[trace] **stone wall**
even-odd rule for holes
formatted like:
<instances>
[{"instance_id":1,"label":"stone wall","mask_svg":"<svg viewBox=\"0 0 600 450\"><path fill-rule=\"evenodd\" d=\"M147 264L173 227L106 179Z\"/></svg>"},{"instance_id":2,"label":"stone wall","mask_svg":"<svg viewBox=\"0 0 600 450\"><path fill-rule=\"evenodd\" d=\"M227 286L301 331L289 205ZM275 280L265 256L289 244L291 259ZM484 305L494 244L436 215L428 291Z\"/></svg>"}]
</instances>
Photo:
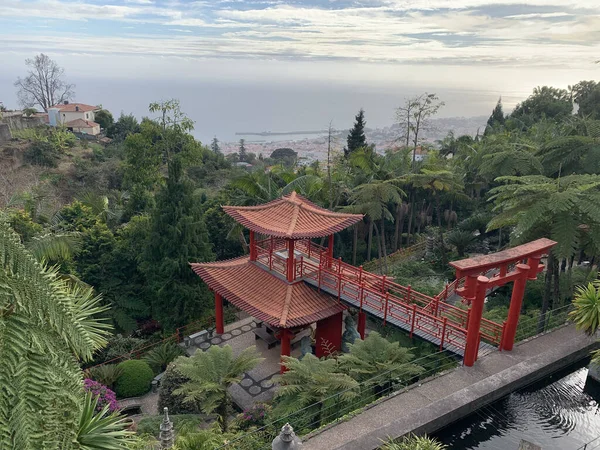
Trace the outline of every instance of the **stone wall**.
<instances>
[{"instance_id":1,"label":"stone wall","mask_svg":"<svg viewBox=\"0 0 600 450\"><path fill-rule=\"evenodd\" d=\"M8 124L2 123L0 123L0 143L6 142L11 140L12 139L12 135L9 127Z\"/></svg>"},{"instance_id":2,"label":"stone wall","mask_svg":"<svg viewBox=\"0 0 600 450\"><path fill-rule=\"evenodd\" d=\"M27 128L32 128L46 124L45 123L43 117L24 117L21 115L5 115L0 122L8 125L11 130L21 130Z\"/></svg>"}]
</instances>

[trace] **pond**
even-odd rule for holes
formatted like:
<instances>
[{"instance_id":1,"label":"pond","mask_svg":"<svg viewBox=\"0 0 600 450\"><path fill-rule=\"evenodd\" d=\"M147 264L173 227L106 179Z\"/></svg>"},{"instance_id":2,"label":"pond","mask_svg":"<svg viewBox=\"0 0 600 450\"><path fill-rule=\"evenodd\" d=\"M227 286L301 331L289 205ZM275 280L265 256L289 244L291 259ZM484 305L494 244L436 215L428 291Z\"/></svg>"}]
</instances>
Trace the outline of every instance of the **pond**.
<instances>
[{"instance_id":1,"label":"pond","mask_svg":"<svg viewBox=\"0 0 600 450\"><path fill-rule=\"evenodd\" d=\"M482 408L475 413L432 435L452 449L471 450L517 450L522 439L538 444L544 450L575 450L597 438L586 450L600 449L600 384L587 379L587 361L582 361L539 382L515 392L500 400Z\"/></svg>"}]
</instances>

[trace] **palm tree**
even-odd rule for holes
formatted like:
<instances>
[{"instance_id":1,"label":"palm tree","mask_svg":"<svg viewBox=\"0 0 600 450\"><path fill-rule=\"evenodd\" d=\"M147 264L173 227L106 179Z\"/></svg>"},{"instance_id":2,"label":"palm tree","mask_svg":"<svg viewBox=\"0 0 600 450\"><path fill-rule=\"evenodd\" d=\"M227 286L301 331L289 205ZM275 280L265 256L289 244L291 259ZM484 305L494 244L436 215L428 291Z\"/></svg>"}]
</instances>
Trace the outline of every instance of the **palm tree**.
<instances>
[{"instance_id":1,"label":"palm tree","mask_svg":"<svg viewBox=\"0 0 600 450\"><path fill-rule=\"evenodd\" d=\"M419 375L424 370L421 366L410 363L414 356L409 348L401 347L398 342L390 342L376 332L371 332L365 340L357 340L354 344L350 344L350 352L342 355L338 360L343 371L362 384L374 387L377 394L387 391L394 380L404 380Z\"/></svg>"},{"instance_id":2,"label":"palm tree","mask_svg":"<svg viewBox=\"0 0 600 450\"><path fill-rule=\"evenodd\" d=\"M335 396L334 402L349 401L357 396L358 383L348 375L340 372L337 361L333 358L325 359L320 359L312 354L306 354L301 360L291 357L283 357L283 364L287 371L277 379L280 386L275 396L277 404L274 410L274 415L279 417L289 415L314 404L314 416L310 423L319 428L323 420L322 414L325 401Z\"/></svg>"},{"instance_id":3,"label":"palm tree","mask_svg":"<svg viewBox=\"0 0 600 450\"><path fill-rule=\"evenodd\" d=\"M521 243L545 236L557 241L557 245L551 251L548 258L545 291L538 329L542 330L545 324L546 313L550 305L550 299L558 300L558 265L557 258L570 258L580 245L583 235L594 248L600 248L600 215L597 206L600 202L600 175L571 175L566 177L554 179L543 176L501 177L497 179L502 185L490 190L490 201L495 202L494 210L497 214L488 225L488 231L504 227L515 226L510 240L514 243Z\"/></svg>"},{"instance_id":4,"label":"palm tree","mask_svg":"<svg viewBox=\"0 0 600 450\"><path fill-rule=\"evenodd\" d=\"M93 353L106 344L110 326L96 316L107 309L100 305L100 298L94 295L92 289L74 285L61 278L55 269L43 266L27 250L7 224L0 220L0 283L3 287L0 296L0 382L3 388L0 392L0 448L39 449L70 449L76 446L78 422L86 410L83 399L82 372L78 363L91 360Z\"/></svg>"},{"instance_id":5,"label":"palm tree","mask_svg":"<svg viewBox=\"0 0 600 450\"><path fill-rule=\"evenodd\" d=\"M383 450L446 450L448 447L427 436L420 436L410 435L404 438L400 442L396 442L390 438L380 449Z\"/></svg>"},{"instance_id":6,"label":"palm tree","mask_svg":"<svg viewBox=\"0 0 600 450\"><path fill-rule=\"evenodd\" d=\"M457 250L459 257L464 257L466 249L474 242L475 236L471 232L459 229L455 229L448 233L446 240L449 244L455 246Z\"/></svg>"},{"instance_id":7,"label":"palm tree","mask_svg":"<svg viewBox=\"0 0 600 450\"><path fill-rule=\"evenodd\" d=\"M600 279L590 283L586 286L581 286L577 287L573 301L575 309L568 314L575 323L577 329L585 331L588 335L594 335L600 325Z\"/></svg>"},{"instance_id":8,"label":"palm tree","mask_svg":"<svg viewBox=\"0 0 600 450\"><path fill-rule=\"evenodd\" d=\"M211 346L206 352L198 351L191 357L182 356L175 360L175 369L190 380L174 391L175 395L185 395L184 402L197 403L207 415L216 411L219 416L222 429L226 433L228 426L228 419L231 401L231 395L228 390L231 385L240 382L244 373L251 370L264 360L257 354L254 346L247 348L235 358L231 346L227 345L223 347Z\"/></svg>"},{"instance_id":9,"label":"palm tree","mask_svg":"<svg viewBox=\"0 0 600 450\"><path fill-rule=\"evenodd\" d=\"M395 180L387 181L374 181L369 183L360 185L353 190L351 197L351 205L345 209L366 214L375 228L378 246L378 251L380 262L380 272L387 271L387 250L385 238L385 221L389 220L393 222L394 218L388 206L400 204L405 193L395 184ZM376 221L380 221L381 229L377 228ZM383 260L383 269L381 264Z\"/></svg>"},{"instance_id":10,"label":"palm tree","mask_svg":"<svg viewBox=\"0 0 600 450\"><path fill-rule=\"evenodd\" d=\"M462 191L464 187L462 183L452 171L444 169L434 168L433 169L423 168L419 173L407 175L406 179L412 184L414 188L426 190L431 192L434 198L440 240L442 252L442 263L445 264L445 257L442 223L442 216L440 198L444 192L457 197L463 196Z\"/></svg>"}]
</instances>

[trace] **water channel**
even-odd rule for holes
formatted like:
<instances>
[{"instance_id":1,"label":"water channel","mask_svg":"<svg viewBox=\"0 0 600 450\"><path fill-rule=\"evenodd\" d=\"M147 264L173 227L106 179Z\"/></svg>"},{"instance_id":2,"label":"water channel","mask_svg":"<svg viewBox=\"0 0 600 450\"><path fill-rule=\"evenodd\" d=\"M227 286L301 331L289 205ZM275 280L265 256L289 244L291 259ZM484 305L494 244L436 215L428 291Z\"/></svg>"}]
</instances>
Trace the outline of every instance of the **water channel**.
<instances>
[{"instance_id":1,"label":"water channel","mask_svg":"<svg viewBox=\"0 0 600 450\"><path fill-rule=\"evenodd\" d=\"M441 430L433 436L453 450L518 450L521 439L540 445L543 450L572 450L583 449L583 445L597 438L597 440L588 445L586 450L600 449L600 385L587 379L587 361L583 361L539 382L515 392L496 402L480 409L475 413Z\"/></svg>"}]
</instances>

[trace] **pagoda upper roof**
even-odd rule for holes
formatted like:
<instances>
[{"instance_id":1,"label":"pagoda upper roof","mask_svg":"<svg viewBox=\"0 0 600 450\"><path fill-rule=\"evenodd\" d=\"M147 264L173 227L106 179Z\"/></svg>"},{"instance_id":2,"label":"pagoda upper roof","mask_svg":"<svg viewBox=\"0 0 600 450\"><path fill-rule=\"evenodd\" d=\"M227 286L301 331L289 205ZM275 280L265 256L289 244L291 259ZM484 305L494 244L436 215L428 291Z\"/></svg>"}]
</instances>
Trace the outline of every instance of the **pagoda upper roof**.
<instances>
[{"instance_id":1,"label":"pagoda upper roof","mask_svg":"<svg viewBox=\"0 0 600 450\"><path fill-rule=\"evenodd\" d=\"M310 324L317 321L334 315L346 309L344 305L329 295L318 291L304 282L290 284L265 270L249 260L248 256L220 262L200 263L192 263L191 266L195 273L199 275L209 287L237 307L245 311L249 314L273 327L280 328L292 328Z\"/></svg>"},{"instance_id":2,"label":"pagoda upper roof","mask_svg":"<svg viewBox=\"0 0 600 450\"><path fill-rule=\"evenodd\" d=\"M223 206L224 211L245 227L253 231L275 237L294 239L314 238L327 236L340 231L362 220L363 216L359 214L336 213L318 206L294 192L288 195L264 204L255 206Z\"/></svg>"}]
</instances>

